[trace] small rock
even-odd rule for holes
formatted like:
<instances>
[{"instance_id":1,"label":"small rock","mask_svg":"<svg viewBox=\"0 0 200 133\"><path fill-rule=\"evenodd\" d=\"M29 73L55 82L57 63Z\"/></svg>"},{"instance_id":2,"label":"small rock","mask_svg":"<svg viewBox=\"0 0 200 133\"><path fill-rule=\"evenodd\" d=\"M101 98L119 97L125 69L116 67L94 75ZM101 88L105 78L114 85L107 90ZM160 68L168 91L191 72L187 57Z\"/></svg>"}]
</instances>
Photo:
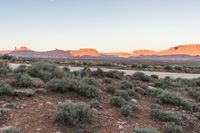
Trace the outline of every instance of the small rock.
<instances>
[{"instance_id":1,"label":"small rock","mask_svg":"<svg viewBox=\"0 0 200 133\"><path fill-rule=\"evenodd\" d=\"M44 88L39 88L35 90L35 93L42 94L44 94L48 91Z\"/></svg>"},{"instance_id":2,"label":"small rock","mask_svg":"<svg viewBox=\"0 0 200 133\"><path fill-rule=\"evenodd\" d=\"M12 108L16 107L16 103L6 103L1 106L4 108Z\"/></svg>"},{"instance_id":3,"label":"small rock","mask_svg":"<svg viewBox=\"0 0 200 133\"><path fill-rule=\"evenodd\" d=\"M139 87L135 87L137 88L135 89L137 93L138 92L140 94L144 95L146 92L143 88Z\"/></svg>"},{"instance_id":4,"label":"small rock","mask_svg":"<svg viewBox=\"0 0 200 133\"><path fill-rule=\"evenodd\" d=\"M125 128L121 125L119 125L119 130L123 130Z\"/></svg>"},{"instance_id":5,"label":"small rock","mask_svg":"<svg viewBox=\"0 0 200 133\"><path fill-rule=\"evenodd\" d=\"M19 95L23 95L29 97L33 96L35 93L35 91L31 89L25 89L21 90L16 90L16 94Z\"/></svg>"},{"instance_id":6,"label":"small rock","mask_svg":"<svg viewBox=\"0 0 200 133\"><path fill-rule=\"evenodd\" d=\"M132 102L137 103L137 100L135 99L131 99Z\"/></svg>"}]
</instances>

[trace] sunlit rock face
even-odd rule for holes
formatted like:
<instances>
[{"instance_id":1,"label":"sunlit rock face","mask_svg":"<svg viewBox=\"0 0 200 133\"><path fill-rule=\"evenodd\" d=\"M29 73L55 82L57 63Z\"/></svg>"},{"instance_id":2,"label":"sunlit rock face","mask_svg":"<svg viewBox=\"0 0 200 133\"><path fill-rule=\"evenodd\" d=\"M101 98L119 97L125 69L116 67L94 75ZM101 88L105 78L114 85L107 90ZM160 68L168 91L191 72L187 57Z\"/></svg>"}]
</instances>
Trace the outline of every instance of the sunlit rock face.
<instances>
[{"instance_id":1,"label":"sunlit rock face","mask_svg":"<svg viewBox=\"0 0 200 133\"><path fill-rule=\"evenodd\" d=\"M101 53L100 55L96 49L88 48L82 48L84 49L74 50L69 50L69 53L74 56L97 56L95 57L100 56L101 56Z\"/></svg>"},{"instance_id":2,"label":"sunlit rock face","mask_svg":"<svg viewBox=\"0 0 200 133\"><path fill-rule=\"evenodd\" d=\"M165 55L184 55L199 56L200 54L200 44L190 44L186 45L181 45L174 47L173 47L169 49L160 51L144 50L137 50L133 52L133 56L149 55L156 55L160 56Z\"/></svg>"}]
</instances>

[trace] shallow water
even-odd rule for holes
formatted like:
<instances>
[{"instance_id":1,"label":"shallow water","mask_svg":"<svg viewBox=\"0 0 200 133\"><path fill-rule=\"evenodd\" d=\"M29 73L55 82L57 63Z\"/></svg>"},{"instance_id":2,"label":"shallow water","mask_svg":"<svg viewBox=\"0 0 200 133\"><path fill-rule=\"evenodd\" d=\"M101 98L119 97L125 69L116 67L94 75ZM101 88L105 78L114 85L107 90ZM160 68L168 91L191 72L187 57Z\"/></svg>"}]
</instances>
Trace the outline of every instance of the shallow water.
<instances>
[{"instance_id":1,"label":"shallow water","mask_svg":"<svg viewBox=\"0 0 200 133\"><path fill-rule=\"evenodd\" d=\"M159 76L160 78L164 78L168 76L172 78L183 78L187 79L198 78L200 77L200 74L196 74L184 73L178 73L164 72L148 71L143 71L129 70L117 69L101 68L104 71L108 71L112 70L121 71L128 75L131 75L135 73L136 72L141 72L149 76L154 74ZM83 69L83 67L79 67L69 66L70 70L73 71L77 71ZM19 64L9 63L9 66L13 69L17 68L19 66L23 64ZM90 69L93 71L98 69L94 67L90 67ZM25 64L28 65L30 64ZM62 65L61 67L63 67ZM100 68L99 66L98 68Z\"/></svg>"}]
</instances>

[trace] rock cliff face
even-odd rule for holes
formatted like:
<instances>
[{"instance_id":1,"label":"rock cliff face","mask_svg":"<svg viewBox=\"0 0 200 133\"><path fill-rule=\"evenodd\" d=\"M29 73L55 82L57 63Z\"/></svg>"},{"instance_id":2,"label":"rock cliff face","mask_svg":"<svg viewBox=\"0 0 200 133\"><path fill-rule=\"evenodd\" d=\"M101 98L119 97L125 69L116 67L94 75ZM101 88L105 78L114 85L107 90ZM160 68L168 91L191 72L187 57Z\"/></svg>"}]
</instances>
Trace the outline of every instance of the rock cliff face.
<instances>
[{"instance_id":1,"label":"rock cliff face","mask_svg":"<svg viewBox=\"0 0 200 133\"><path fill-rule=\"evenodd\" d=\"M76 50L70 50L68 51L71 55L76 56L94 56L97 57L102 55L98 53L96 49L88 48L82 48L84 49Z\"/></svg>"},{"instance_id":2,"label":"rock cliff face","mask_svg":"<svg viewBox=\"0 0 200 133\"><path fill-rule=\"evenodd\" d=\"M138 50L134 51L132 55L135 56L150 55L156 55L160 56L167 55L185 55L196 56L198 55L199 57L200 53L200 44L189 44L187 45L181 45L174 47L171 48L167 50L158 51L144 50Z\"/></svg>"}]
</instances>

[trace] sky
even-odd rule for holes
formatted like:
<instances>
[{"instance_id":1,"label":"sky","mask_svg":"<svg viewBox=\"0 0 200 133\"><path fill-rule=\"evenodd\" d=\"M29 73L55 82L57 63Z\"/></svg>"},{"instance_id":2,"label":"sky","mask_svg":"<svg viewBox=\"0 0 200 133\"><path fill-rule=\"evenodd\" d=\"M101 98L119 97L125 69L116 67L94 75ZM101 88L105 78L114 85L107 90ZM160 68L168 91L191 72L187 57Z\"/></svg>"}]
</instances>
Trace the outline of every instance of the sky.
<instances>
[{"instance_id":1,"label":"sky","mask_svg":"<svg viewBox=\"0 0 200 133\"><path fill-rule=\"evenodd\" d=\"M43 51L43 50L62 49L66 50L70 49L89 48L94 48L99 51L110 52L118 52L116 51L131 52L137 49L143 49L162 50L174 46L184 44L200 44L200 0L0 0L0 49L13 49L22 45L31 48L31 49Z\"/></svg>"}]
</instances>

